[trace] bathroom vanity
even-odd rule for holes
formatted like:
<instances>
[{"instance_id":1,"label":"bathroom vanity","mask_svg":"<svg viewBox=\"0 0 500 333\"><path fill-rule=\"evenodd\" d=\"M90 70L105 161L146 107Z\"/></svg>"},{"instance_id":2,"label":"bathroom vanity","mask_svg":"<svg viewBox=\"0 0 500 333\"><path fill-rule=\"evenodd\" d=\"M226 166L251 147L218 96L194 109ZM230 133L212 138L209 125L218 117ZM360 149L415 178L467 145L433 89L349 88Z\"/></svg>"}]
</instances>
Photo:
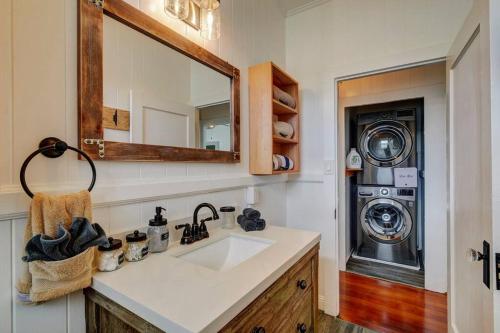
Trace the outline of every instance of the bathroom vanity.
<instances>
[{"instance_id":1,"label":"bathroom vanity","mask_svg":"<svg viewBox=\"0 0 500 333\"><path fill-rule=\"evenodd\" d=\"M318 255L320 234L313 232L270 226L263 231L247 233L239 229L229 230L217 229L211 232L211 237L191 245L173 244L167 252L151 255L142 262L128 263L117 271L97 274L94 278L92 287L85 291L87 332L300 332L315 332L317 325L318 301Z\"/></svg>"}]
</instances>

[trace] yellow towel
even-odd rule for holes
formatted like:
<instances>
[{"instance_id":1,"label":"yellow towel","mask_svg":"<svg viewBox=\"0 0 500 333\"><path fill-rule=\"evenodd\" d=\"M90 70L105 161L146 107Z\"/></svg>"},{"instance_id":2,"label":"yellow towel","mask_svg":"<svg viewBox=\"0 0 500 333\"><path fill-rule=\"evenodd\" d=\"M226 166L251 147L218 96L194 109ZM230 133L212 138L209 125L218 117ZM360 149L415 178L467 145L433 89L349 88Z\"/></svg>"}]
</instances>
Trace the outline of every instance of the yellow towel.
<instances>
[{"instance_id":1,"label":"yellow towel","mask_svg":"<svg viewBox=\"0 0 500 333\"><path fill-rule=\"evenodd\" d=\"M67 230L71 225L73 217L84 217L92 222L92 205L89 191L82 191L77 193L62 195L50 195L42 193L36 193L33 198L30 209L24 236L25 244L34 236L38 234L44 234L52 237L56 237L57 226L62 223ZM47 291L43 292L44 298L38 300L32 289L32 269L41 263L32 264L29 269L27 263L23 263L23 270L20 277L17 282L16 287L19 292L23 294L31 294L31 300L36 302L61 296L61 291ZM93 260L93 249L90 250L92 256L87 255L88 260ZM64 270L64 267L58 267L59 271ZM39 289L35 294L42 294ZM67 265L70 270L71 265ZM53 290L56 287L52 286Z\"/></svg>"}]
</instances>

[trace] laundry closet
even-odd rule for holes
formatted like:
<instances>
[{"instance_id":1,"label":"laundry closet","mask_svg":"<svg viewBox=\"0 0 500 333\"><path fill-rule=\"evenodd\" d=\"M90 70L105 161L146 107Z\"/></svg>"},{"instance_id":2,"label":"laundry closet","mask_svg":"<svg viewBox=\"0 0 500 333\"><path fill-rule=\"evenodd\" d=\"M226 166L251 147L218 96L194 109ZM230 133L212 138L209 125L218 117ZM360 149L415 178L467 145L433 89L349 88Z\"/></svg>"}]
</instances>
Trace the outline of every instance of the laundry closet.
<instances>
[{"instance_id":1,"label":"laundry closet","mask_svg":"<svg viewBox=\"0 0 500 333\"><path fill-rule=\"evenodd\" d=\"M345 173L344 182L340 188L340 200L344 202L345 223L340 231L340 243L345 245L345 270L424 288L432 288L441 273L434 269L437 261L444 267L447 259L439 254L437 241L446 243L446 216L435 217L436 212L446 212L444 177L446 165L446 154L441 143L445 140L446 131L444 94L445 66L440 62L347 80L339 82L339 112L344 116L339 131L344 134L338 141L343 143L342 152L345 158ZM442 199L430 200L438 190L443 194ZM427 258L431 258L430 273L426 270Z\"/></svg>"}]
</instances>

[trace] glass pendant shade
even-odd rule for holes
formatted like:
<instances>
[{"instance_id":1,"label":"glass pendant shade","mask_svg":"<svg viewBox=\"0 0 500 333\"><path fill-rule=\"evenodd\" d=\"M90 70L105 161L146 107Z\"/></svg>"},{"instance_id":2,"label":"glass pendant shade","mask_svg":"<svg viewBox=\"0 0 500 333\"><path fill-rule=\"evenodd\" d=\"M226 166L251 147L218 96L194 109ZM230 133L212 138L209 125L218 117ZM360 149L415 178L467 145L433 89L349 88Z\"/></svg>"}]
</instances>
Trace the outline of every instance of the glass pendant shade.
<instances>
[{"instance_id":1,"label":"glass pendant shade","mask_svg":"<svg viewBox=\"0 0 500 333\"><path fill-rule=\"evenodd\" d=\"M200 7L206 9L214 10L218 8L220 4L220 0L201 0L200 3Z\"/></svg>"},{"instance_id":2,"label":"glass pendant shade","mask_svg":"<svg viewBox=\"0 0 500 333\"><path fill-rule=\"evenodd\" d=\"M191 0L165 0L164 3L164 8L166 13L176 18L183 20L187 19L189 15L190 1Z\"/></svg>"},{"instance_id":3,"label":"glass pendant shade","mask_svg":"<svg viewBox=\"0 0 500 333\"><path fill-rule=\"evenodd\" d=\"M210 40L215 40L220 38L221 27L221 23L220 10L219 8L213 10L209 9L201 8L201 35L203 39Z\"/></svg>"}]
</instances>

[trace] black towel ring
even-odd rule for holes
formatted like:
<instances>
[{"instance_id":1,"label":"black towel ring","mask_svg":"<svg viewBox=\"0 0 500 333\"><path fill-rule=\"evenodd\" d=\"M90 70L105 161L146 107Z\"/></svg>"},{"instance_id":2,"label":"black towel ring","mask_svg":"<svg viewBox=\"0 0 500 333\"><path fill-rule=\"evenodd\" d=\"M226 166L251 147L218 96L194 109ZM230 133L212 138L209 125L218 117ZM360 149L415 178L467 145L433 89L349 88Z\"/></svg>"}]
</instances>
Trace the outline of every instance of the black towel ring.
<instances>
[{"instance_id":1,"label":"black towel ring","mask_svg":"<svg viewBox=\"0 0 500 333\"><path fill-rule=\"evenodd\" d=\"M34 157L40 153L49 158L56 158L62 156L67 149L74 151L78 153L84 157L88 162L92 170L92 181L88 189L89 193L93 188L96 181L96 169L94 164L92 160L86 153L79 149L67 145L67 143L54 137L49 137L42 140L39 145L39 149L29 155L22 165L20 173L20 179L21 185L24 190L29 197L33 198L34 194L31 192L26 183L25 176L26 169L29 163Z\"/></svg>"}]
</instances>

